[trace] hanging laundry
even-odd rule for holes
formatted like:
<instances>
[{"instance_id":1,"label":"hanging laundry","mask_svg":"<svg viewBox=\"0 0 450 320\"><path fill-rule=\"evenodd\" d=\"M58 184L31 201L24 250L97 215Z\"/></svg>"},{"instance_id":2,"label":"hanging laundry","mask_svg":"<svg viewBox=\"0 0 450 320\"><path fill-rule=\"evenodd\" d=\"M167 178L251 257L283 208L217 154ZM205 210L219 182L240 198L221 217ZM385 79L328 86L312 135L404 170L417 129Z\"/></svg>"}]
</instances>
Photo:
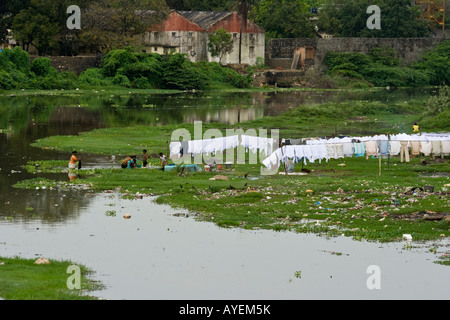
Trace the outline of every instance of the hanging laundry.
<instances>
[{"instance_id":1,"label":"hanging laundry","mask_svg":"<svg viewBox=\"0 0 450 320\"><path fill-rule=\"evenodd\" d=\"M373 140L369 141L365 141L366 153L366 159L368 159L371 155L375 156L378 155L378 148L377 141Z\"/></svg>"},{"instance_id":2,"label":"hanging laundry","mask_svg":"<svg viewBox=\"0 0 450 320\"><path fill-rule=\"evenodd\" d=\"M441 141L437 140L436 141L432 141L432 155L435 156L441 156Z\"/></svg>"},{"instance_id":3,"label":"hanging laundry","mask_svg":"<svg viewBox=\"0 0 450 320\"><path fill-rule=\"evenodd\" d=\"M411 151L411 155L416 156L420 154L421 145L420 141L410 141Z\"/></svg>"},{"instance_id":4,"label":"hanging laundry","mask_svg":"<svg viewBox=\"0 0 450 320\"><path fill-rule=\"evenodd\" d=\"M431 154L432 148L432 143L428 141L423 141L425 142L421 142L421 147L420 151L423 155L428 156L432 155Z\"/></svg>"},{"instance_id":5,"label":"hanging laundry","mask_svg":"<svg viewBox=\"0 0 450 320\"><path fill-rule=\"evenodd\" d=\"M176 158L180 157L181 145L182 145L181 142L171 142L169 145L170 154L170 158Z\"/></svg>"},{"instance_id":6,"label":"hanging laundry","mask_svg":"<svg viewBox=\"0 0 450 320\"><path fill-rule=\"evenodd\" d=\"M401 142L399 141L392 141L392 140L388 143L390 144L390 148L389 151L390 155L395 155L395 156L400 154L401 146Z\"/></svg>"},{"instance_id":7,"label":"hanging laundry","mask_svg":"<svg viewBox=\"0 0 450 320\"><path fill-rule=\"evenodd\" d=\"M442 147L441 151L443 156L447 156L450 155L450 140L442 140L441 143L441 149Z\"/></svg>"},{"instance_id":8,"label":"hanging laundry","mask_svg":"<svg viewBox=\"0 0 450 320\"><path fill-rule=\"evenodd\" d=\"M334 144L326 144L327 154L328 158L336 158L336 149Z\"/></svg>"},{"instance_id":9,"label":"hanging laundry","mask_svg":"<svg viewBox=\"0 0 450 320\"><path fill-rule=\"evenodd\" d=\"M344 158L344 151L343 144L341 143L337 143L339 144L335 144L336 155L336 159L343 158Z\"/></svg>"},{"instance_id":10,"label":"hanging laundry","mask_svg":"<svg viewBox=\"0 0 450 320\"><path fill-rule=\"evenodd\" d=\"M365 143L361 142L357 142L359 143L353 143L354 153L355 156L358 157L362 157L364 156L366 152Z\"/></svg>"},{"instance_id":11,"label":"hanging laundry","mask_svg":"<svg viewBox=\"0 0 450 320\"><path fill-rule=\"evenodd\" d=\"M390 155L390 142L387 140L379 140L378 142L379 154L382 155Z\"/></svg>"},{"instance_id":12,"label":"hanging laundry","mask_svg":"<svg viewBox=\"0 0 450 320\"><path fill-rule=\"evenodd\" d=\"M354 151L353 144L350 142L347 142L343 143L343 148L344 156L347 157L352 157L354 153Z\"/></svg>"},{"instance_id":13,"label":"hanging laundry","mask_svg":"<svg viewBox=\"0 0 450 320\"><path fill-rule=\"evenodd\" d=\"M404 162L405 159L405 162L410 162L409 149L408 145L409 145L408 141L400 141L401 145L400 154L401 158L401 162Z\"/></svg>"}]
</instances>

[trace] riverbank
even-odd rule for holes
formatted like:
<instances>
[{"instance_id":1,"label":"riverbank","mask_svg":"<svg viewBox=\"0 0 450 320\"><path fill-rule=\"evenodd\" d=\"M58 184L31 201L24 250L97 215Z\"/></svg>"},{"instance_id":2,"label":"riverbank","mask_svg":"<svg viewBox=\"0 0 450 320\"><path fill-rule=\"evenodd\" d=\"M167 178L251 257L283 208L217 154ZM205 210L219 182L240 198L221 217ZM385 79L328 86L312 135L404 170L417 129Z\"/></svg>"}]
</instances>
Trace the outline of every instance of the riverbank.
<instances>
[{"instance_id":1,"label":"riverbank","mask_svg":"<svg viewBox=\"0 0 450 320\"><path fill-rule=\"evenodd\" d=\"M89 292L100 289L102 285L88 278L93 273L84 266L77 265L80 269L80 289L69 290L67 284L67 279L75 273L68 268L75 263L68 261L60 261L50 260L43 258L29 259L0 257L0 297L6 300L98 300L95 297L89 296Z\"/></svg>"}]
</instances>

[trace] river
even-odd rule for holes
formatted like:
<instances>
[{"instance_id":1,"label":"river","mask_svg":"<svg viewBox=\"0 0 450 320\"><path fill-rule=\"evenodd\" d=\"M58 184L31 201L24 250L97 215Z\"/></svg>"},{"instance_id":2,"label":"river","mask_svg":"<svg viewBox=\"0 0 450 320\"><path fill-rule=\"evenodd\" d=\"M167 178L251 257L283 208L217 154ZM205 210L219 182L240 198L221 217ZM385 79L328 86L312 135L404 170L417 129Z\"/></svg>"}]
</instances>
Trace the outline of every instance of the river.
<instances>
[{"instance_id":1,"label":"river","mask_svg":"<svg viewBox=\"0 0 450 320\"><path fill-rule=\"evenodd\" d=\"M29 145L37 139L58 134L74 134L99 128L140 124L186 123L196 120L234 123L278 114L300 104L351 99L360 99L362 95L330 91L305 92L178 95L77 94L48 96L32 95L0 97L0 153L0 256L7 257L66 259L85 265L96 273L91 277L104 283L105 288L92 294L103 299L404 299L449 299L450 274L447 267L433 263L440 252L449 246L448 241L442 240L431 243L413 243L401 242L384 244L355 241L346 237L328 238L310 234L220 228L213 224L197 221L187 212L156 204L151 196L136 200L127 200L114 193L95 194L78 190L19 190L12 187L16 182L34 177L21 167L30 160L68 159L68 154L34 148ZM391 93L382 92L362 93L367 100L409 99L419 92L401 92ZM117 166L110 158L93 155L83 155L83 167L88 168ZM116 210L116 216L104 215L107 210ZM432 247L440 247L437 253L429 252ZM132 219L123 219L123 214L130 214ZM58 175L62 180L68 179L67 175Z\"/></svg>"}]
</instances>

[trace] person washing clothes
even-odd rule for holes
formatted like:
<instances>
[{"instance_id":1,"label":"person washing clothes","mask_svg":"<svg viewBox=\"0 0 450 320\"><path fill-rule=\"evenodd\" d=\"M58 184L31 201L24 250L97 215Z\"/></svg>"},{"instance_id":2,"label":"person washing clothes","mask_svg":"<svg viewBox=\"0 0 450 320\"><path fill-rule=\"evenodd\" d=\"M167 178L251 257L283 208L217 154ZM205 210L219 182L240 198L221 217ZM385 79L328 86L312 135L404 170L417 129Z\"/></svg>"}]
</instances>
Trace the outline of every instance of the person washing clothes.
<instances>
[{"instance_id":1,"label":"person washing clothes","mask_svg":"<svg viewBox=\"0 0 450 320\"><path fill-rule=\"evenodd\" d=\"M81 158L77 158L77 151L73 151L70 160L69 165L69 169L76 169L77 167L77 162L78 164L78 169L81 169Z\"/></svg>"}]
</instances>

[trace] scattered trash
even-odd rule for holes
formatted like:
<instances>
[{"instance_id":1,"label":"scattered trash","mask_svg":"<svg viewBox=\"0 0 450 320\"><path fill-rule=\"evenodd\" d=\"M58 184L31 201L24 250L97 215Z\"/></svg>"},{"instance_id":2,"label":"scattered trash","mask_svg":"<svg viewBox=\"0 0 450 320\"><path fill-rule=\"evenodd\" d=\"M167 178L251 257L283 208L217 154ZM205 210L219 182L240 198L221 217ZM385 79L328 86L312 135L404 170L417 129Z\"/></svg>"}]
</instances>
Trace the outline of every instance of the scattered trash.
<instances>
[{"instance_id":1,"label":"scattered trash","mask_svg":"<svg viewBox=\"0 0 450 320\"><path fill-rule=\"evenodd\" d=\"M403 234L403 239L404 239L408 241L412 241L412 237L411 234Z\"/></svg>"},{"instance_id":2,"label":"scattered trash","mask_svg":"<svg viewBox=\"0 0 450 320\"><path fill-rule=\"evenodd\" d=\"M130 219L131 217L131 215L129 214L124 214L123 218L126 219Z\"/></svg>"}]
</instances>

